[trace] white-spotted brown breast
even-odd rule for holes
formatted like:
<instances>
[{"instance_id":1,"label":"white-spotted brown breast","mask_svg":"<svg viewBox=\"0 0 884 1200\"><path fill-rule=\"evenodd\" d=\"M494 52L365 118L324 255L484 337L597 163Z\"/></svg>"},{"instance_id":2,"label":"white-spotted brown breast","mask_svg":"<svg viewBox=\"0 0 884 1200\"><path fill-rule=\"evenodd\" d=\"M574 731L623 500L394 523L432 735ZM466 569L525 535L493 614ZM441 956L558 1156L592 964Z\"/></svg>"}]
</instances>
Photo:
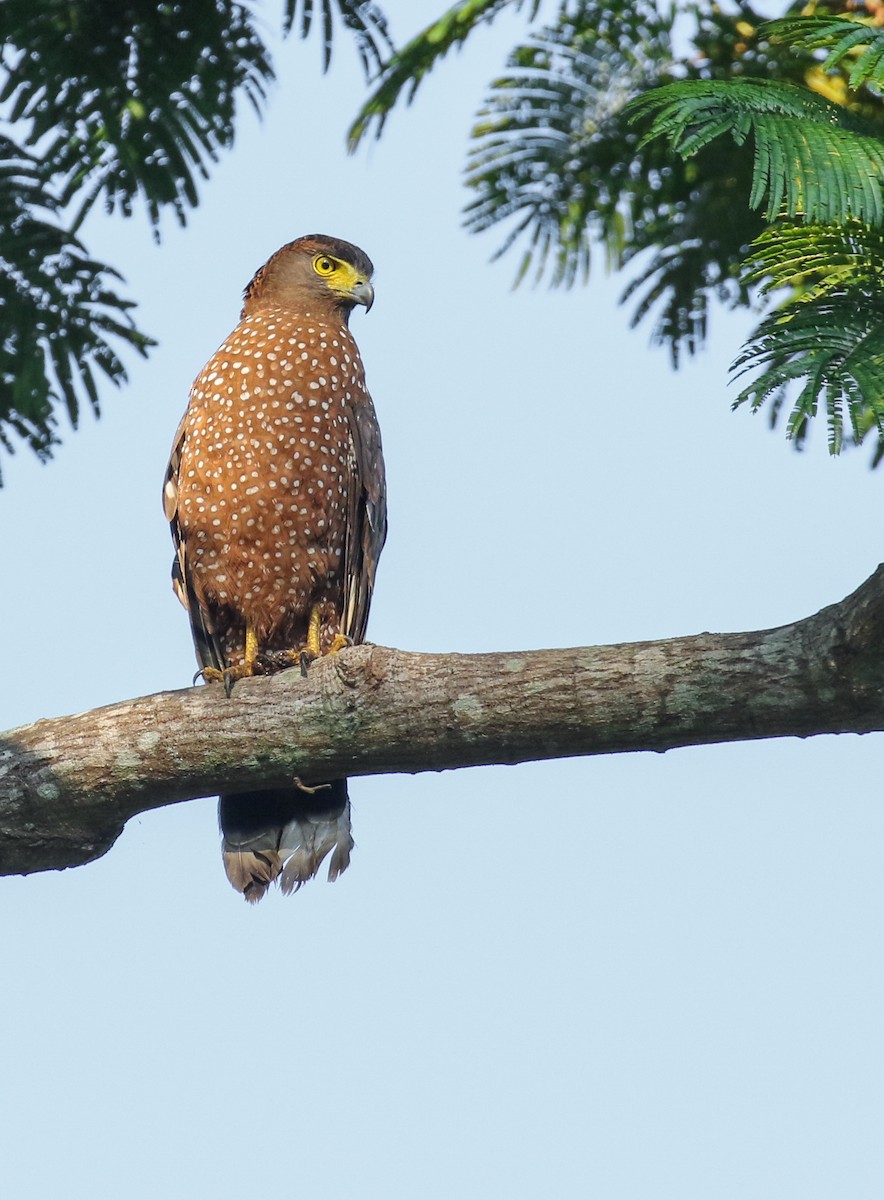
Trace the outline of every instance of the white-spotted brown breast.
<instances>
[{"instance_id":1,"label":"white-spotted brown breast","mask_svg":"<svg viewBox=\"0 0 884 1200\"><path fill-rule=\"evenodd\" d=\"M178 517L196 595L203 607L229 609L252 623L264 647L287 648L303 638L310 607L321 600L340 605L352 454L348 408L366 396L361 358L346 326L270 308L244 318L196 379L190 396L178 481Z\"/></svg>"}]
</instances>

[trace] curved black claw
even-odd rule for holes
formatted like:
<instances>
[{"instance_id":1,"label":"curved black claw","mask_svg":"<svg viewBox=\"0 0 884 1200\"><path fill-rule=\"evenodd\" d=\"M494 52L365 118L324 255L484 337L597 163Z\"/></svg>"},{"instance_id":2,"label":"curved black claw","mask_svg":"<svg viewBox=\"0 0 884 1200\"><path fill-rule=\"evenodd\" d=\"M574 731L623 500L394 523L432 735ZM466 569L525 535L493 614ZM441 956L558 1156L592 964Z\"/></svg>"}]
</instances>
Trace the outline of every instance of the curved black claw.
<instances>
[{"instance_id":1,"label":"curved black claw","mask_svg":"<svg viewBox=\"0 0 884 1200\"><path fill-rule=\"evenodd\" d=\"M256 673L254 665L250 667L244 664L227 667L222 671L212 667L204 667L197 671L193 678L193 685L201 676L206 683L222 682L224 687L225 695L229 698L232 692L234 683L239 679L249 677Z\"/></svg>"},{"instance_id":2,"label":"curved black claw","mask_svg":"<svg viewBox=\"0 0 884 1200\"><path fill-rule=\"evenodd\" d=\"M192 681L192 686L195 686L198 680L202 678L205 683L222 682L225 678L225 673L213 667L201 667L194 675Z\"/></svg>"},{"instance_id":3,"label":"curved black claw","mask_svg":"<svg viewBox=\"0 0 884 1200\"><path fill-rule=\"evenodd\" d=\"M259 657L258 662L262 671L270 674L296 666L300 667L302 676L306 676L309 665L320 656L305 647L300 650L296 649L275 651L265 651Z\"/></svg>"}]
</instances>

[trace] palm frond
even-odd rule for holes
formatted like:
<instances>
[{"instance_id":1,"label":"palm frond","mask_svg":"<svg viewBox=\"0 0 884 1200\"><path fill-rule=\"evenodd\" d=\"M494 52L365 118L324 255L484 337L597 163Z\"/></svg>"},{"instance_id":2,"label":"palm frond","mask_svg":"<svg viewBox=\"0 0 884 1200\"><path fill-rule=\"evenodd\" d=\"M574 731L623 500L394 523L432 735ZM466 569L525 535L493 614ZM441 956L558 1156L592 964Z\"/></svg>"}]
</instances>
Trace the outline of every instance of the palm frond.
<instances>
[{"instance_id":1,"label":"palm frond","mask_svg":"<svg viewBox=\"0 0 884 1200\"><path fill-rule=\"evenodd\" d=\"M668 84L638 97L630 106L631 121L650 120L646 141L662 136L683 158L692 156L726 133L741 147L752 134L755 144L751 205L759 208L767 197L765 215L770 221L784 210L787 215L825 223L856 219L872 225L884 222L881 187L884 176L884 144L873 128L854 114L816 94L790 84L762 79L721 81L686 80Z\"/></svg>"},{"instance_id":2,"label":"palm frond","mask_svg":"<svg viewBox=\"0 0 884 1200\"><path fill-rule=\"evenodd\" d=\"M237 101L244 96L259 113L274 75L269 55L244 5L192 0L187 4L147 5L130 0L111 5L52 3L35 5L28 0L5 0L0 7L0 36L7 76L0 98L10 120L27 123L26 145L39 149L47 172L64 177L68 199L83 190L90 203L102 195L107 208L129 212L137 199L144 199L152 221L157 222L163 207L170 205L182 220L198 198L198 180L205 178L220 149L232 145Z\"/></svg>"},{"instance_id":3,"label":"palm frond","mask_svg":"<svg viewBox=\"0 0 884 1200\"><path fill-rule=\"evenodd\" d=\"M383 63L378 81L372 93L360 110L349 131L348 139L351 150L355 149L373 125L376 137L380 135L389 115L400 99L404 97L406 104L410 104L422 80L452 48L459 47L479 24L491 22L504 8L526 9L530 21L536 14L541 0L459 0L441 16Z\"/></svg>"},{"instance_id":4,"label":"palm frond","mask_svg":"<svg viewBox=\"0 0 884 1200\"><path fill-rule=\"evenodd\" d=\"M345 29L353 35L366 77L383 67L385 57L393 48L387 20L380 8L370 0L285 0L284 21L284 32L289 33L295 28L301 38L308 38L315 23L321 25L323 69L328 71L331 61L332 47L336 14Z\"/></svg>"},{"instance_id":5,"label":"palm frond","mask_svg":"<svg viewBox=\"0 0 884 1200\"><path fill-rule=\"evenodd\" d=\"M789 305L802 304L850 292L858 297L865 294L876 295L884 289L884 230L853 221L840 225L826 225L781 221L767 228L752 245L746 264L745 282L758 288L762 295L785 289L790 292Z\"/></svg>"},{"instance_id":6,"label":"palm frond","mask_svg":"<svg viewBox=\"0 0 884 1200\"><path fill-rule=\"evenodd\" d=\"M466 227L477 232L511 219L516 223L498 253L506 252L524 233L530 236L519 273L520 278L533 266L539 279L552 261L552 282L570 284L587 274L592 241L601 235L617 262L650 190L636 155L638 140L624 125L621 115L628 99L671 60L671 16L660 16L652 3L632 4L580 3L555 25L539 31L509 56L506 73L494 81L474 126L465 182L475 195L466 210ZM645 194L636 206L627 198L634 186Z\"/></svg>"},{"instance_id":7,"label":"palm frond","mask_svg":"<svg viewBox=\"0 0 884 1200\"><path fill-rule=\"evenodd\" d=\"M98 412L98 395L94 377L96 369L118 387L127 378L124 366L114 347L114 341L143 355L154 342L135 328L130 313L132 303L116 294L115 281L120 278L113 269L88 257L82 244L54 222L60 213L58 203L46 188L41 163L6 138L0 137L0 371L0 441L9 451L15 447L14 435L23 439L41 459L48 459L59 440L57 409L62 406L75 427L83 404Z\"/></svg>"},{"instance_id":8,"label":"palm frond","mask_svg":"<svg viewBox=\"0 0 884 1200\"><path fill-rule=\"evenodd\" d=\"M691 356L701 349L707 338L711 301L714 300L728 308L749 305L752 293L739 271L740 259L745 246L736 247L727 241L712 246L702 237L681 236L670 240L652 252L649 260L624 289L620 302L639 297L630 322L633 328L649 316L654 316L651 338L652 344L668 346L673 364L677 368L683 351ZM718 210L720 198L710 194L710 204Z\"/></svg>"},{"instance_id":9,"label":"palm frond","mask_svg":"<svg viewBox=\"0 0 884 1200\"><path fill-rule=\"evenodd\" d=\"M806 439L810 424L821 405L827 417L829 451L836 455L842 448L847 428L854 443L859 445L872 428L884 436L884 290L871 294L846 291L839 296L820 298L775 313L763 320L733 365L736 378L755 371L757 376L740 392L733 407L748 404L755 411L772 401L774 419L783 409L790 392L799 384L787 421L787 435L799 445Z\"/></svg>"},{"instance_id":10,"label":"palm frond","mask_svg":"<svg viewBox=\"0 0 884 1200\"><path fill-rule=\"evenodd\" d=\"M615 269L645 256L645 261L622 298L639 297L634 322L655 313L654 340L668 345L676 362L682 350L692 354L705 339L711 297L730 306L748 303L749 291L740 281L740 265L751 241L762 231L762 219L744 203L751 176L751 154L746 147L724 156L708 149L687 163L661 143L646 143L624 116L630 97L659 84L673 68L672 17L649 3L602 4L581 0L555 26L543 29L510 54L506 74L494 82L474 128L466 181L475 196L466 209L466 226L477 233L499 225L509 227L496 256L521 247L516 282L528 275L565 287L587 277L594 245L602 244L606 267ZM722 17L718 47L734 32ZM713 41L713 28L703 29Z\"/></svg>"},{"instance_id":11,"label":"palm frond","mask_svg":"<svg viewBox=\"0 0 884 1200\"><path fill-rule=\"evenodd\" d=\"M762 32L773 41L810 50L828 50L827 55L821 64L823 71L831 71L838 67L847 67L847 84L850 89L857 90L864 86L880 90L884 89L884 28L868 23L870 18L862 19L844 15L840 16L825 15L786 18L763 23Z\"/></svg>"}]
</instances>

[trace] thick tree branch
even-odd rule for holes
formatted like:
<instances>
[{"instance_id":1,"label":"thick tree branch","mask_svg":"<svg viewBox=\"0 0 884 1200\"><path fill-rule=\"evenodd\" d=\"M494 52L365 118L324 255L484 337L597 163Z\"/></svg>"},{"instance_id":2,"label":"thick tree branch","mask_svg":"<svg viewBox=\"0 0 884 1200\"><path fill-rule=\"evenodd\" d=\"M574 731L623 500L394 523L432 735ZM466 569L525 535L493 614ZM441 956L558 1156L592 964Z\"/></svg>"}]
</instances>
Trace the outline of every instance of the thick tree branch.
<instances>
[{"instance_id":1,"label":"thick tree branch","mask_svg":"<svg viewBox=\"0 0 884 1200\"><path fill-rule=\"evenodd\" d=\"M0 736L0 873L23 873L84 863L106 852L133 814L178 801L242 788L348 775L418 771L638 750L660 751L691 744L852 731L862 733L884 729L884 566L852 595L802 621L767 631L696 636L610 646L469 656L415 654L374 646L355 647L313 665L306 680L297 671L239 682L228 700L218 684L149 696L78 715L41 721Z\"/></svg>"}]
</instances>

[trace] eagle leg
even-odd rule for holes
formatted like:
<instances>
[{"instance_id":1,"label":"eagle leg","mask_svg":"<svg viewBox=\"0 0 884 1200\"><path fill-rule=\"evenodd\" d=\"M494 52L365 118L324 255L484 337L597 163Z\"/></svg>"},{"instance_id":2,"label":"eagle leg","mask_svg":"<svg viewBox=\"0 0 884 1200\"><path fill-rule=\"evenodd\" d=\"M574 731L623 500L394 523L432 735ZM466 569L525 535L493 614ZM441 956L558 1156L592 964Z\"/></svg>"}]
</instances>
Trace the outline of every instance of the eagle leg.
<instances>
[{"instance_id":1,"label":"eagle leg","mask_svg":"<svg viewBox=\"0 0 884 1200\"><path fill-rule=\"evenodd\" d=\"M211 667L204 667L200 673L207 682L223 682L226 695L230 696L234 682L238 679L255 675L259 648L257 634L253 625L247 621L246 625L243 661L237 665L228 666L221 670Z\"/></svg>"},{"instance_id":2,"label":"eagle leg","mask_svg":"<svg viewBox=\"0 0 884 1200\"><path fill-rule=\"evenodd\" d=\"M322 605L317 603L311 607L308 623L306 641L303 647L285 650L266 652L260 655L260 664L263 669L272 672L299 665L302 675L306 677L310 664L322 656L321 643L321 629ZM353 644L350 638L342 634L336 634L326 654L335 654L344 648Z\"/></svg>"},{"instance_id":3,"label":"eagle leg","mask_svg":"<svg viewBox=\"0 0 884 1200\"><path fill-rule=\"evenodd\" d=\"M292 651L293 658L297 655L295 661L299 662L302 676L306 677L310 664L321 656L320 636L321 632L321 607L318 603L311 607L307 631L306 646L298 652Z\"/></svg>"}]
</instances>

